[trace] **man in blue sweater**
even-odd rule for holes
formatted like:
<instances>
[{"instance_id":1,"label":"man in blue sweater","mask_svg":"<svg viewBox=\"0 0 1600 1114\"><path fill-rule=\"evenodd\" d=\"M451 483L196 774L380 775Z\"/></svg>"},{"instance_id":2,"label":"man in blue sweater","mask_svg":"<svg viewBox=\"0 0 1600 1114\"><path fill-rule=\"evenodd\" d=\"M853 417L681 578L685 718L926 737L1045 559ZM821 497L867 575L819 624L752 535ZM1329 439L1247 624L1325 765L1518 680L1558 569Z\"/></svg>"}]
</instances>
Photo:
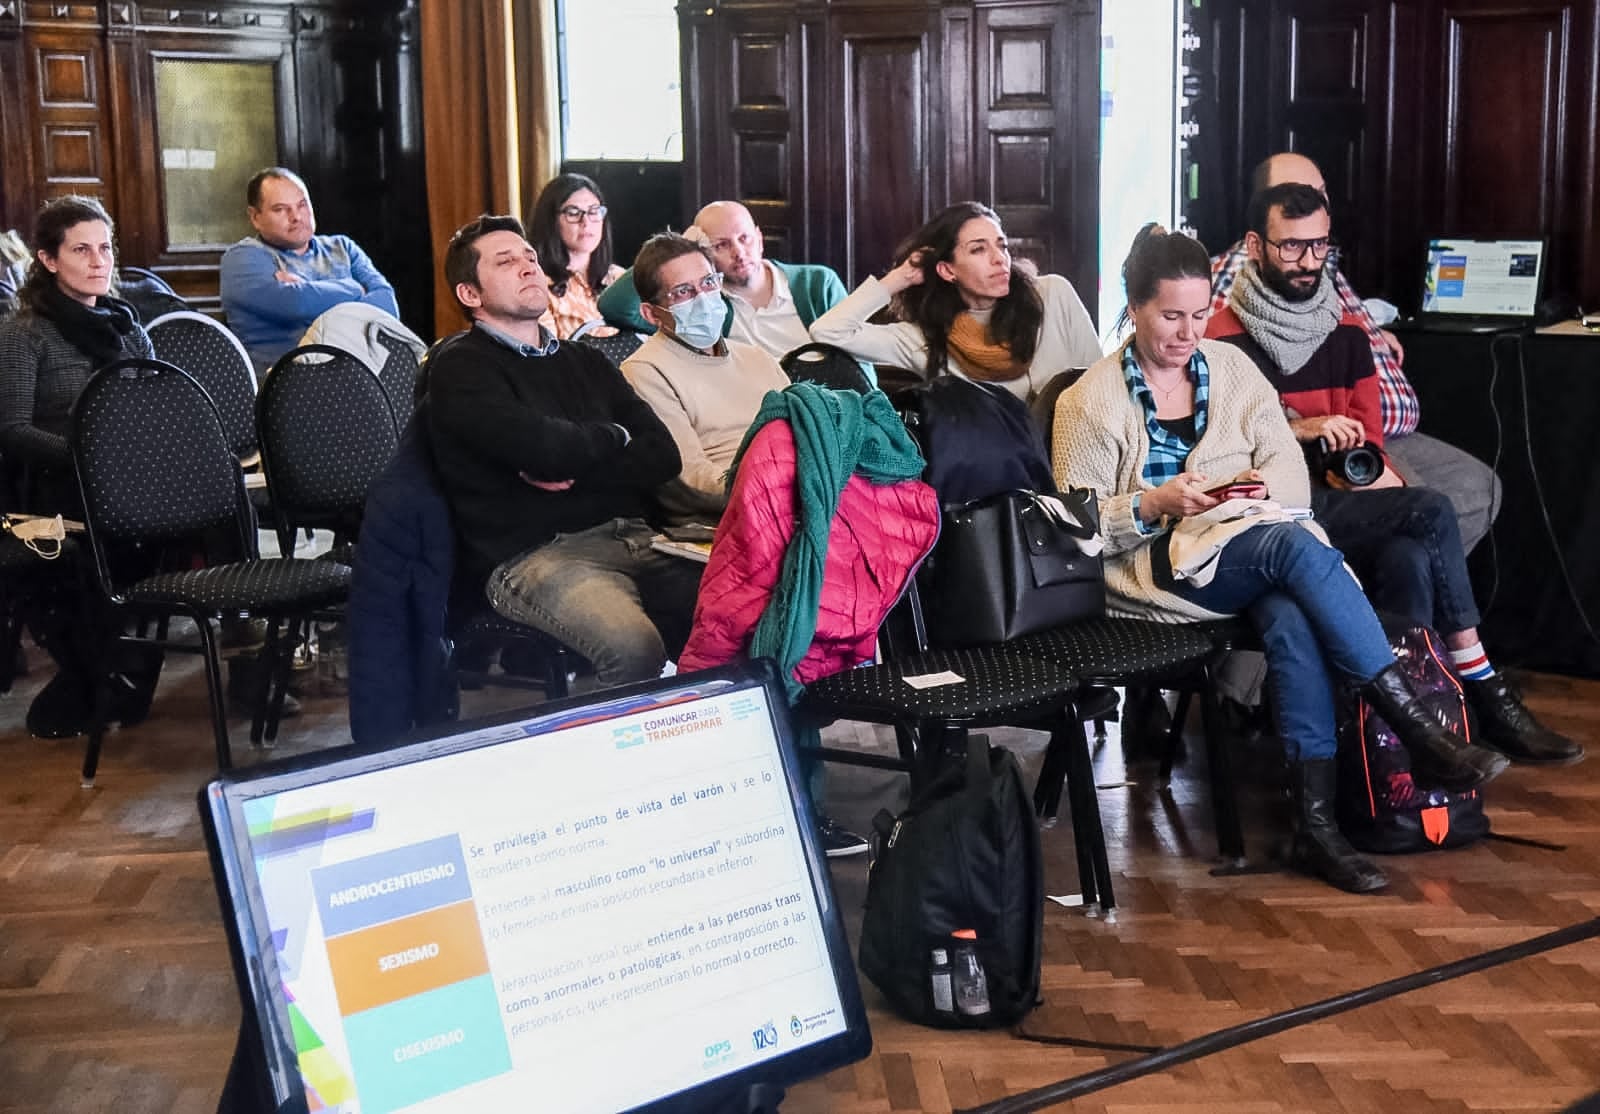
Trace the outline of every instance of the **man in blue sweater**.
<instances>
[{"instance_id":1,"label":"man in blue sweater","mask_svg":"<svg viewBox=\"0 0 1600 1114\"><path fill-rule=\"evenodd\" d=\"M399 317L394 288L357 244L347 236L318 236L313 208L304 182L291 169L272 166L253 175L247 186L247 211L256 235L239 240L224 253L221 263L221 302L230 328L244 344L258 371L268 369L277 358L296 346L314 320L336 306L350 302L364 302Z\"/></svg>"},{"instance_id":2,"label":"man in blue sweater","mask_svg":"<svg viewBox=\"0 0 1600 1114\"><path fill-rule=\"evenodd\" d=\"M722 330L723 337L760 346L777 359L810 341L809 327L816 319L845 297L847 292L837 273L823 265L788 265L765 259L763 238L748 209L736 201L715 201L703 207L683 235L710 248L716 268L723 276L722 296L728 307ZM649 334L655 330L640 314L640 302L629 271L608 287L598 300L601 313L611 325Z\"/></svg>"}]
</instances>

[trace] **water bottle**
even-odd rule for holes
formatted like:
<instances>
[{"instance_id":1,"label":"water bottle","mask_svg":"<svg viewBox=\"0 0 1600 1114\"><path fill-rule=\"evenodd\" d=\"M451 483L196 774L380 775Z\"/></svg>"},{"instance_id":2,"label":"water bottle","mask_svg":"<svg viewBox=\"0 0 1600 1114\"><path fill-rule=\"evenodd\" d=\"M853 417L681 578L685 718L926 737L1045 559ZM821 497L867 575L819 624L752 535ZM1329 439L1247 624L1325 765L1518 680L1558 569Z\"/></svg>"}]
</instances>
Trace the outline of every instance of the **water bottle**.
<instances>
[{"instance_id":1,"label":"water bottle","mask_svg":"<svg viewBox=\"0 0 1600 1114\"><path fill-rule=\"evenodd\" d=\"M954 932L953 936L963 941L955 950L953 975L955 1004L959 1013L975 1017L987 1015L991 1009L987 988L986 976L975 947L977 936L975 930L967 929Z\"/></svg>"},{"instance_id":2,"label":"water bottle","mask_svg":"<svg viewBox=\"0 0 1600 1114\"><path fill-rule=\"evenodd\" d=\"M952 970L946 949L942 948L933 948L931 954L931 966L930 973L932 994L934 1007L937 1012L948 1014L954 1013Z\"/></svg>"}]
</instances>

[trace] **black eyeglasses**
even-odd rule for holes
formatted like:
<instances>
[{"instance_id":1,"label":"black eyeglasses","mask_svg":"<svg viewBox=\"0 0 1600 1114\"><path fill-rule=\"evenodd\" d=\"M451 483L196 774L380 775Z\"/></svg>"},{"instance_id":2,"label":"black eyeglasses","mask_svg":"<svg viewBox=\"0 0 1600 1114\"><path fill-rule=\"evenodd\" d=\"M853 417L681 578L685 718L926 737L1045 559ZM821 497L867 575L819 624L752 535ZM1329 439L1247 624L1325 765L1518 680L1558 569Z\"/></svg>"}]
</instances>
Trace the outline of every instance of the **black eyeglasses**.
<instances>
[{"instance_id":1,"label":"black eyeglasses","mask_svg":"<svg viewBox=\"0 0 1600 1114\"><path fill-rule=\"evenodd\" d=\"M686 302L702 293L716 293L723 284L723 277L720 272L712 271L695 283L681 283L666 291L662 296L664 305L670 307Z\"/></svg>"},{"instance_id":2,"label":"black eyeglasses","mask_svg":"<svg viewBox=\"0 0 1600 1114\"><path fill-rule=\"evenodd\" d=\"M1306 240L1292 238L1274 241L1263 237L1264 241L1275 248L1284 262L1289 263L1297 262L1304 257L1305 253L1309 250L1316 261L1325 260L1329 254L1336 246L1336 241L1331 237L1325 236L1316 239Z\"/></svg>"},{"instance_id":3,"label":"black eyeglasses","mask_svg":"<svg viewBox=\"0 0 1600 1114\"><path fill-rule=\"evenodd\" d=\"M578 224L583 222L586 218L594 221L603 221L607 214L609 208L604 205L595 205L586 209L575 206L564 206L559 211L560 215L569 223Z\"/></svg>"}]
</instances>

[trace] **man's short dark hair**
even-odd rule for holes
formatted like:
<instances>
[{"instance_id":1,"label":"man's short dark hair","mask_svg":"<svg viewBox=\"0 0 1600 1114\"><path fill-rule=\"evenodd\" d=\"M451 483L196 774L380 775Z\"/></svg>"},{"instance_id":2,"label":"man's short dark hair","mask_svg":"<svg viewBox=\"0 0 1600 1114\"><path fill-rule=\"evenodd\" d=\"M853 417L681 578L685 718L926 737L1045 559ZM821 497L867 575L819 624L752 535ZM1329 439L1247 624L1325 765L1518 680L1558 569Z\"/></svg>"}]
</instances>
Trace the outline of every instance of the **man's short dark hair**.
<instances>
[{"instance_id":1,"label":"man's short dark hair","mask_svg":"<svg viewBox=\"0 0 1600 1114\"><path fill-rule=\"evenodd\" d=\"M272 166L261 169L250 178L247 184L247 203L250 208L259 210L261 203L262 184L269 179L281 179L289 181L297 185L309 196L309 192L303 179L294 171L282 166Z\"/></svg>"},{"instance_id":2,"label":"man's short dark hair","mask_svg":"<svg viewBox=\"0 0 1600 1114\"><path fill-rule=\"evenodd\" d=\"M1273 209L1281 208L1284 219L1293 220L1303 218L1328 209L1327 200L1322 193L1312 186L1301 183L1285 183L1257 191L1252 195L1247 212L1247 228L1265 239L1268 219Z\"/></svg>"},{"instance_id":3,"label":"man's short dark hair","mask_svg":"<svg viewBox=\"0 0 1600 1114\"><path fill-rule=\"evenodd\" d=\"M641 247L634 261L632 278L640 303L653 303L663 293L659 276L662 268L672 260L685 255L699 253L715 269L715 262L709 248L670 230L652 235Z\"/></svg>"},{"instance_id":4,"label":"man's short dark hair","mask_svg":"<svg viewBox=\"0 0 1600 1114\"><path fill-rule=\"evenodd\" d=\"M476 288L479 284L477 271L480 257L476 242L486 235L501 231L510 231L525 239L523 223L515 216L483 214L457 230L452 236L446 250L443 266L445 279L453 296L458 285L465 283ZM472 309L461 302L458 295L457 300L466 316L471 319L473 315Z\"/></svg>"}]
</instances>

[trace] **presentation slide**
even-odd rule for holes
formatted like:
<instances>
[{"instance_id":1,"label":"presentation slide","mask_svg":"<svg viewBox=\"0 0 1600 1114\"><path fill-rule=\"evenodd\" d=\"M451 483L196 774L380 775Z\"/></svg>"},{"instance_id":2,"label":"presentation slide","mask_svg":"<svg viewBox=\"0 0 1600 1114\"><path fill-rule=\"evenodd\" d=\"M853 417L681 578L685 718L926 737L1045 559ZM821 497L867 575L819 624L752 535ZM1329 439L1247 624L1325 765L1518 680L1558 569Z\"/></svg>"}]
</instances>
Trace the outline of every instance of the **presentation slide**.
<instances>
[{"instance_id":1,"label":"presentation slide","mask_svg":"<svg viewBox=\"0 0 1600 1114\"><path fill-rule=\"evenodd\" d=\"M845 1025L763 691L743 688L529 736L515 723L467 737L497 744L248 801L245 816L311 1109L353 1114L531 1109L614 1111L667 1095L843 1031Z\"/></svg>"},{"instance_id":2,"label":"presentation slide","mask_svg":"<svg viewBox=\"0 0 1600 1114\"><path fill-rule=\"evenodd\" d=\"M1431 241L1430 242L1423 311L1480 315L1532 315L1537 303L1542 245L1539 241Z\"/></svg>"}]
</instances>

